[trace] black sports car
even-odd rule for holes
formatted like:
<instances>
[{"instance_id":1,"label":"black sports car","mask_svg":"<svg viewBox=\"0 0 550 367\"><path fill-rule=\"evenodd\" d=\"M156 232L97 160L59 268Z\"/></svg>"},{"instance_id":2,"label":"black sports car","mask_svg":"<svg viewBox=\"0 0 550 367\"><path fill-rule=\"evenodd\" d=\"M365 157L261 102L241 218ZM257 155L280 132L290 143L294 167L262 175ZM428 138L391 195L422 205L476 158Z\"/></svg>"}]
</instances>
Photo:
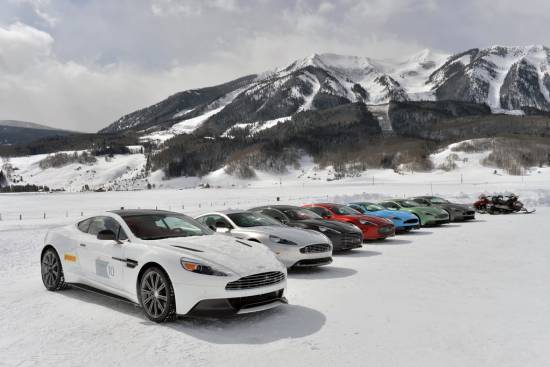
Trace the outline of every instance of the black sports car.
<instances>
[{"instance_id":1,"label":"black sports car","mask_svg":"<svg viewBox=\"0 0 550 367\"><path fill-rule=\"evenodd\" d=\"M439 197L433 196L418 196L411 199L427 206L432 206L440 208L448 212L451 222L470 220L475 219L475 212L474 208L466 205L449 202L448 200Z\"/></svg>"},{"instance_id":2,"label":"black sports car","mask_svg":"<svg viewBox=\"0 0 550 367\"><path fill-rule=\"evenodd\" d=\"M352 224L345 223L323 219L322 217L307 209L295 206L285 205L272 205L253 208L248 210L262 213L271 217L286 225L299 228L312 230L320 232L329 237L333 245L333 251L345 251L362 247L363 237L361 230Z\"/></svg>"}]
</instances>

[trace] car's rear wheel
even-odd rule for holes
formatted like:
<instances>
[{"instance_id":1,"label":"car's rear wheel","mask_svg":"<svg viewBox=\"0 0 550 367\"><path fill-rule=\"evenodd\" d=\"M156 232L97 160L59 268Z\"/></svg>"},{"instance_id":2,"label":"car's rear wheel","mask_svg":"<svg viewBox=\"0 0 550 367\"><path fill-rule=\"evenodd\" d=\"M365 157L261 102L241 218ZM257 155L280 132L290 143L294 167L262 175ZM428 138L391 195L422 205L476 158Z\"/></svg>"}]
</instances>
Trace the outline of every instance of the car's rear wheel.
<instances>
[{"instance_id":1,"label":"car's rear wheel","mask_svg":"<svg viewBox=\"0 0 550 367\"><path fill-rule=\"evenodd\" d=\"M174 291L170 280L167 274L159 267L151 267L145 271L140 283L140 301L146 315L151 321L160 322L170 321L175 319L175 300Z\"/></svg>"},{"instance_id":2,"label":"car's rear wheel","mask_svg":"<svg viewBox=\"0 0 550 367\"><path fill-rule=\"evenodd\" d=\"M41 265L42 281L47 290L54 291L60 290L66 287L62 266L60 259L56 251L52 248L48 248L42 255L41 261Z\"/></svg>"}]
</instances>

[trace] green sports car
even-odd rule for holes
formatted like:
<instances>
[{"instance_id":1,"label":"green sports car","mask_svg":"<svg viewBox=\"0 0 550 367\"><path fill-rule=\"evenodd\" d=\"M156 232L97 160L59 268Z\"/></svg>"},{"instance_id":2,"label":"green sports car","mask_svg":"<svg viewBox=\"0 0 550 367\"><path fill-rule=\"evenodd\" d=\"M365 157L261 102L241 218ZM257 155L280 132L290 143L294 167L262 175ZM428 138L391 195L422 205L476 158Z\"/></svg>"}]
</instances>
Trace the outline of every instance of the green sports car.
<instances>
[{"instance_id":1,"label":"green sports car","mask_svg":"<svg viewBox=\"0 0 550 367\"><path fill-rule=\"evenodd\" d=\"M420 226L428 226L439 225L450 222L449 214L445 210L435 207L427 207L413 200L407 199L396 199L394 200L388 200L380 203L380 205L390 210L400 210L407 211L417 216L420 221Z\"/></svg>"}]
</instances>

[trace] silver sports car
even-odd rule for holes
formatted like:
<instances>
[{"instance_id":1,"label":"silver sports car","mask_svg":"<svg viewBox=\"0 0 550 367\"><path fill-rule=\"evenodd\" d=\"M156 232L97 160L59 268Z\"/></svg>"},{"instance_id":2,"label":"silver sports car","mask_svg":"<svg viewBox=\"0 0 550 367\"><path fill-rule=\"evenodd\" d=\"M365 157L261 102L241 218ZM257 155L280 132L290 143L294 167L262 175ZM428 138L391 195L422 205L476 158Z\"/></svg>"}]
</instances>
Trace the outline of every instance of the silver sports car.
<instances>
[{"instance_id":1,"label":"silver sports car","mask_svg":"<svg viewBox=\"0 0 550 367\"><path fill-rule=\"evenodd\" d=\"M270 248L287 268L294 267L308 267L325 265L332 263L332 244L328 237L315 231L288 227L273 219L260 213L244 211L225 211L208 213L195 218L217 232L226 233L240 239L263 243Z\"/></svg>"}]
</instances>

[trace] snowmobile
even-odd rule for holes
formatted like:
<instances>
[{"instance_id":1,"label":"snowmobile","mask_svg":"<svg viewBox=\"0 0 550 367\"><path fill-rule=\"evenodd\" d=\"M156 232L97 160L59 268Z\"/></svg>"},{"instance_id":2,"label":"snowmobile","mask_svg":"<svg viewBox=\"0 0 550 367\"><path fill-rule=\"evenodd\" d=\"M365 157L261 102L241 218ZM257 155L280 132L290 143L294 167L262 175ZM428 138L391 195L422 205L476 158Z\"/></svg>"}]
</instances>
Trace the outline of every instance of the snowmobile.
<instances>
[{"instance_id":1,"label":"snowmobile","mask_svg":"<svg viewBox=\"0 0 550 367\"><path fill-rule=\"evenodd\" d=\"M500 194L489 196L482 194L474 204L474 207L478 213L499 214L521 213L528 214L535 212L535 210L528 210L515 194L504 195Z\"/></svg>"}]
</instances>

